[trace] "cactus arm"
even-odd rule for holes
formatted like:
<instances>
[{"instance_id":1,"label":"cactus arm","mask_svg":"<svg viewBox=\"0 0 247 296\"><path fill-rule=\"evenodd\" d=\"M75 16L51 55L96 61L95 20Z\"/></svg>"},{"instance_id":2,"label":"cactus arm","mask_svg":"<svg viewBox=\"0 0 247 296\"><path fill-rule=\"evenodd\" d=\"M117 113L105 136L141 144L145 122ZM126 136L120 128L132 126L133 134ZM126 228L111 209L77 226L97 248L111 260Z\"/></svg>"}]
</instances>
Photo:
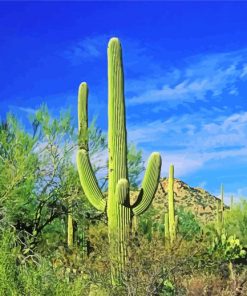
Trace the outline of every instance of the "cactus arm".
<instances>
[{"instance_id":1,"label":"cactus arm","mask_svg":"<svg viewBox=\"0 0 247 296\"><path fill-rule=\"evenodd\" d=\"M79 148L84 149L88 151L88 87L86 82L82 82L79 87L78 94L78 132Z\"/></svg>"},{"instance_id":2,"label":"cactus arm","mask_svg":"<svg viewBox=\"0 0 247 296\"><path fill-rule=\"evenodd\" d=\"M97 180L95 176L89 159L88 152L84 150L79 150L77 154L77 164L80 181L84 192L90 203L98 210L103 212L105 210L106 206L106 202L102 193L98 185Z\"/></svg>"},{"instance_id":3,"label":"cactus arm","mask_svg":"<svg viewBox=\"0 0 247 296\"><path fill-rule=\"evenodd\" d=\"M127 179L120 179L117 184L116 191L116 197L119 204L128 206L129 188L129 183Z\"/></svg>"},{"instance_id":4,"label":"cactus arm","mask_svg":"<svg viewBox=\"0 0 247 296\"><path fill-rule=\"evenodd\" d=\"M79 142L79 149L77 153L77 164L80 181L83 189L87 197L90 202L96 209L100 211L104 211L106 207L106 202L102 193L98 185L97 180L93 171L91 163L89 158L88 151L88 124L87 109L88 93L88 89L87 84L84 82L80 84L78 95L78 120Z\"/></svg>"},{"instance_id":5,"label":"cactus arm","mask_svg":"<svg viewBox=\"0 0 247 296\"><path fill-rule=\"evenodd\" d=\"M133 204L133 212L135 215L139 215L146 211L147 209L150 205L155 195L159 182L161 166L161 157L159 153L155 152L154 151L149 158L147 167L144 178L142 184L142 192L139 194L143 194L141 202L137 205Z\"/></svg>"}]
</instances>

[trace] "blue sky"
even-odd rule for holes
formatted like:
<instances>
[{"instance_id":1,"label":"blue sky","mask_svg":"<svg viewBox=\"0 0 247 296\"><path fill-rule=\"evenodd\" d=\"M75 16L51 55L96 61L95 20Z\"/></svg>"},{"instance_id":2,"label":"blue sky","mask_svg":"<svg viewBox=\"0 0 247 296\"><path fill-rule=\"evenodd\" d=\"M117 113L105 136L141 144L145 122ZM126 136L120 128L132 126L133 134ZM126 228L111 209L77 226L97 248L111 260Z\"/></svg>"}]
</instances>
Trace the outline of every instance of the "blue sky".
<instances>
[{"instance_id":1,"label":"blue sky","mask_svg":"<svg viewBox=\"0 0 247 296\"><path fill-rule=\"evenodd\" d=\"M0 115L3 119L8 111L12 111L24 122L28 115L36 110L42 102L46 103L54 116L62 109L70 107L76 122L77 116L77 90L80 82L87 81L90 89L89 102L90 119L97 115L97 124L107 132L107 62L106 49L109 38L115 36L120 38L123 50L128 133L128 139L142 149L145 160L152 151L160 151L163 159L162 176L166 176L169 164L174 163L176 176L193 186L200 186L217 195L222 182L225 186L226 196L233 194L237 196L247 195L247 105L246 101L247 85L247 2L142 2L0 2Z\"/></svg>"}]
</instances>

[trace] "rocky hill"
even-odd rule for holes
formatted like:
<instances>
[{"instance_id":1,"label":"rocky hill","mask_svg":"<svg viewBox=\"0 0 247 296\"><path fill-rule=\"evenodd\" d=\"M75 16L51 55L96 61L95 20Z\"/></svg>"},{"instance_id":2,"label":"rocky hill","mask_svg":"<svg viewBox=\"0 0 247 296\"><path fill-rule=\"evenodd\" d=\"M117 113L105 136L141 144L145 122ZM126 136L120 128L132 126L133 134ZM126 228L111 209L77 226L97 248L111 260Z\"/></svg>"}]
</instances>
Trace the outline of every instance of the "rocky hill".
<instances>
[{"instance_id":1,"label":"rocky hill","mask_svg":"<svg viewBox=\"0 0 247 296\"><path fill-rule=\"evenodd\" d=\"M182 207L186 209L190 210L203 222L212 221L216 219L216 211L218 198L214 196L205 190L201 188L194 188L189 186L189 185L178 179L174 179L174 192L175 208ZM162 218L167 210L168 192L168 178L161 178L155 197L152 204L153 208L158 210L157 218ZM133 199L135 199L136 194L134 194Z\"/></svg>"},{"instance_id":2,"label":"rocky hill","mask_svg":"<svg viewBox=\"0 0 247 296\"><path fill-rule=\"evenodd\" d=\"M175 208L181 206L187 209L192 211L200 220L205 222L214 220L216 216L216 212L217 202L219 199L203 189L190 187L189 185L178 179L174 179L174 192ZM163 212L167 209L168 191L168 178L163 178L160 183L153 202L153 207Z\"/></svg>"}]
</instances>

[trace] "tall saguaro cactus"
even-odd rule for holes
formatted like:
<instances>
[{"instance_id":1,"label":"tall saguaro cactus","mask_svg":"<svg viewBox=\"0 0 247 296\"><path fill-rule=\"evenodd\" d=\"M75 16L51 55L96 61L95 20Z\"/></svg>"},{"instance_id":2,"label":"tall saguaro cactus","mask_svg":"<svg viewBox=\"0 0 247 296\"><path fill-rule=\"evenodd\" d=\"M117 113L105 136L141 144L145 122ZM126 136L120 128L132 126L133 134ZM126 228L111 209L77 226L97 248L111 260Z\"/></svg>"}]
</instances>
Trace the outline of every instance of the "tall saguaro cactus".
<instances>
[{"instance_id":1,"label":"tall saguaro cactus","mask_svg":"<svg viewBox=\"0 0 247 296\"><path fill-rule=\"evenodd\" d=\"M99 211L106 211L108 219L108 232L112 264L112 284L118 284L121 280L121 276L124 269L127 257L127 244L131 229L132 219L134 215L141 215L150 205L157 189L160 175L161 163L161 159L160 154L156 152L151 154L148 163L141 189L136 202L132 205L130 201L128 176L127 167L127 138L125 108L124 93L124 78L122 60L122 51L120 42L117 38L113 38L109 41L108 48L108 154L109 161L108 176L108 197L106 201L99 187L91 165L89 157L87 132L88 124L87 110L88 88L86 83L82 83L79 88L78 103L79 139L79 150L77 156L77 163L80 180L84 191L91 204Z\"/></svg>"}]
</instances>

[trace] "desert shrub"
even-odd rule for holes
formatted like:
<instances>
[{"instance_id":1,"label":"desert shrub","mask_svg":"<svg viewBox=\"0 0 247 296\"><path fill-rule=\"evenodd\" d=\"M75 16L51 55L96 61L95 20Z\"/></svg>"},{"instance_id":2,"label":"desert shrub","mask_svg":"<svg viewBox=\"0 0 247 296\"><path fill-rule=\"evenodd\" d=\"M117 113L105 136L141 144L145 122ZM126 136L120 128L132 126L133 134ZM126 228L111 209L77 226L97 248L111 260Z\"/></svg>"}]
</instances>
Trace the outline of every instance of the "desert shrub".
<instances>
[{"instance_id":1,"label":"desert shrub","mask_svg":"<svg viewBox=\"0 0 247 296\"><path fill-rule=\"evenodd\" d=\"M179 218L178 221L178 231L179 235L183 237L184 239L189 240L195 239L196 236L200 235L201 231L201 228L199 222L196 217L192 212L187 210L182 207L179 207L177 211L177 214Z\"/></svg>"},{"instance_id":2,"label":"desert shrub","mask_svg":"<svg viewBox=\"0 0 247 296\"><path fill-rule=\"evenodd\" d=\"M35 296L56 295L71 295L75 296L83 295L84 291L86 294L86 286L85 281L82 276L78 277L73 281L69 281L67 277L63 276L63 278L53 267L50 260L42 257L37 254L29 254L25 256L22 254L18 245L18 239L13 232L1 233L0 248L0 295L12 296L14 295L18 296L25 295Z\"/></svg>"},{"instance_id":3,"label":"desert shrub","mask_svg":"<svg viewBox=\"0 0 247 296\"><path fill-rule=\"evenodd\" d=\"M233 208L230 210L225 211L224 217L225 221L224 226L227 232L228 233L237 237L246 248L247 246L247 200L243 199L241 199L238 203L234 204Z\"/></svg>"},{"instance_id":4,"label":"desert shrub","mask_svg":"<svg viewBox=\"0 0 247 296\"><path fill-rule=\"evenodd\" d=\"M17 282L18 276L16 269L16 258L15 254L12 249L15 243L14 239L11 233L10 232L3 233L1 233L0 248L0 295L17 295L18 286Z\"/></svg>"}]
</instances>

